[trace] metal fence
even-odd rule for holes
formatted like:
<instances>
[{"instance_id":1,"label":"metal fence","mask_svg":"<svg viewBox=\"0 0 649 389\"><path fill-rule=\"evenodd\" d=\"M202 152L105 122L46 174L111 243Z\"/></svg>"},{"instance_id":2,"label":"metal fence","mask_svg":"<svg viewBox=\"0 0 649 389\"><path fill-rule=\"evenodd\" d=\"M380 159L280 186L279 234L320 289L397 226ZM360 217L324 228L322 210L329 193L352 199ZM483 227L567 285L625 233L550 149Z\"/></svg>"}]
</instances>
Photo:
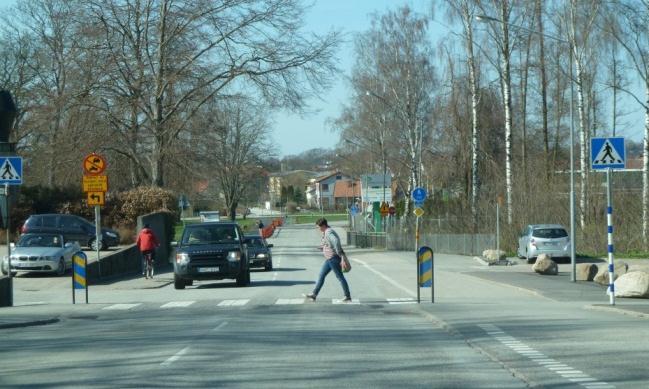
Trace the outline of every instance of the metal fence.
<instances>
[{"instance_id":1,"label":"metal fence","mask_svg":"<svg viewBox=\"0 0 649 389\"><path fill-rule=\"evenodd\" d=\"M357 217L350 221L350 230L347 234L347 244L362 248L372 247L378 249L402 251L415 251L415 232L410 228L399 229L397 222L386 232L373 232L373 227L362 219ZM450 254L469 255L481 255L484 250L496 248L496 239L495 234L442 234L420 233L420 246L428 246L435 252Z\"/></svg>"}]
</instances>

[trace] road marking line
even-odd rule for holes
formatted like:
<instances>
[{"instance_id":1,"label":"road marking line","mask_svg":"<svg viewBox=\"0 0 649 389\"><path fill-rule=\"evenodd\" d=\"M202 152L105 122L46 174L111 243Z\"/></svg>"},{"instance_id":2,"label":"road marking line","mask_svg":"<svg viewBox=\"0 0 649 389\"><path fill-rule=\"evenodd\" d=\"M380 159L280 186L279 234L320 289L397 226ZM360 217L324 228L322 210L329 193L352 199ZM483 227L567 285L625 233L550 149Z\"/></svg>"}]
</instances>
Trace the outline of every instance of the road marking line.
<instances>
[{"instance_id":1,"label":"road marking line","mask_svg":"<svg viewBox=\"0 0 649 389\"><path fill-rule=\"evenodd\" d=\"M526 357L549 370L574 383L581 383L581 385L589 389L594 389L614 387L604 383L600 382L586 374L567 365L546 356L542 353L532 348L510 336L502 336L503 332L497 326L489 324L476 324L492 337L519 354Z\"/></svg>"},{"instance_id":2,"label":"road marking line","mask_svg":"<svg viewBox=\"0 0 649 389\"><path fill-rule=\"evenodd\" d=\"M389 305L390 304L415 304L417 303L415 299L411 298L388 298L386 299Z\"/></svg>"},{"instance_id":3,"label":"road marking line","mask_svg":"<svg viewBox=\"0 0 649 389\"><path fill-rule=\"evenodd\" d=\"M216 327L211 330L213 331L217 331L224 327L229 323L227 322L223 322L221 323Z\"/></svg>"},{"instance_id":4,"label":"road marking line","mask_svg":"<svg viewBox=\"0 0 649 389\"><path fill-rule=\"evenodd\" d=\"M189 351L190 346L187 346L160 364L162 366L168 366L170 365L177 360L183 355Z\"/></svg>"},{"instance_id":5,"label":"road marking line","mask_svg":"<svg viewBox=\"0 0 649 389\"><path fill-rule=\"evenodd\" d=\"M334 304L339 305L337 304L344 305L360 305L360 301L357 299L352 299L352 301L350 302L343 302L342 299L332 299L332 304Z\"/></svg>"},{"instance_id":6,"label":"road marking line","mask_svg":"<svg viewBox=\"0 0 649 389\"><path fill-rule=\"evenodd\" d=\"M141 303L138 303L134 304L116 304L102 308L104 310L129 310L140 305L141 305Z\"/></svg>"},{"instance_id":7,"label":"road marking line","mask_svg":"<svg viewBox=\"0 0 649 389\"><path fill-rule=\"evenodd\" d=\"M557 370L565 370L570 368L570 366L563 364L559 364L561 365L547 366L545 367L548 368L550 370L556 371Z\"/></svg>"},{"instance_id":8,"label":"road marking line","mask_svg":"<svg viewBox=\"0 0 649 389\"><path fill-rule=\"evenodd\" d=\"M160 308L166 308L183 307L187 307L196 302L194 301L171 301L173 302L169 302L161 306Z\"/></svg>"},{"instance_id":9,"label":"road marking line","mask_svg":"<svg viewBox=\"0 0 649 389\"><path fill-rule=\"evenodd\" d=\"M237 299L233 300L224 300L219 303L218 306L224 307L225 306L243 306L247 304L250 300L248 299Z\"/></svg>"},{"instance_id":10,"label":"road marking line","mask_svg":"<svg viewBox=\"0 0 649 389\"><path fill-rule=\"evenodd\" d=\"M365 267L369 270L385 280L394 286L402 290L412 297L416 297L416 293L404 287L392 279L378 271L373 268L365 262L361 260L354 258L350 258L351 261L359 263Z\"/></svg>"},{"instance_id":11,"label":"road marking line","mask_svg":"<svg viewBox=\"0 0 649 389\"><path fill-rule=\"evenodd\" d=\"M275 303L275 305L293 305L304 304L305 301L302 297L302 299L278 299Z\"/></svg>"},{"instance_id":12,"label":"road marking line","mask_svg":"<svg viewBox=\"0 0 649 389\"><path fill-rule=\"evenodd\" d=\"M22 306L39 305L45 305L46 303L42 301L36 301L34 302L26 302L14 304L14 306Z\"/></svg>"}]
</instances>

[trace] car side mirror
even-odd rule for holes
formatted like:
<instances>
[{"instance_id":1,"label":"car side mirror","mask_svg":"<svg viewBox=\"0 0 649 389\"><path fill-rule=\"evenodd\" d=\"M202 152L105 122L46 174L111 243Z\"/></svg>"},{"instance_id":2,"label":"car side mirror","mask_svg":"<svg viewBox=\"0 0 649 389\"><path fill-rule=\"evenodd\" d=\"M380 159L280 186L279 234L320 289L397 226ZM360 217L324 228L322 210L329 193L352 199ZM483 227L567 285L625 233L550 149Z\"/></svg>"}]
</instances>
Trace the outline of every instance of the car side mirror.
<instances>
[{"instance_id":1,"label":"car side mirror","mask_svg":"<svg viewBox=\"0 0 649 389\"><path fill-rule=\"evenodd\" d=\"M67 248L72 247L73 244L71 242L67 242L64 244L64 248L65 247Z\"/></svg>"},{"instance_id":2,"label":"car side mirror","mask_svg":"<svg viewBox=\"0 0 649 389\"><path fill-rule=\"evenodd\" d=\"M274 247L274 245L272 244L267 244L267 247L270 248Z\"/></svg>"}]
</instances>

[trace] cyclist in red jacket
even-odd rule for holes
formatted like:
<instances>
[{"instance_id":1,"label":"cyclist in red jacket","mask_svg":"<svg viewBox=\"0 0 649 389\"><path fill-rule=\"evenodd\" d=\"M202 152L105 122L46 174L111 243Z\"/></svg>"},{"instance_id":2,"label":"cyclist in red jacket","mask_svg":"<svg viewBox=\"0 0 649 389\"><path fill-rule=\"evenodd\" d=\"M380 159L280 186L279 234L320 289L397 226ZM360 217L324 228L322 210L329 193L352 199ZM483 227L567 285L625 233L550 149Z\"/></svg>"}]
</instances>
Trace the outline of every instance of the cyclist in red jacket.
<instances>
[{"instance_id":1,"label":"cyclist in red jacket","mask_svg":"<svg viewBox=\"0 0 649 389\"><path fill-rule=\"evenodd\" d=\"M155 259L155 249L160 246L160 244L155 234L151 228L149 224L144 224L144 226L138 235L136 243L138 248L142 255L142 271L144 276L146 271L145 255L150 254L153 262Z\"/></svg>"}]
</instances>

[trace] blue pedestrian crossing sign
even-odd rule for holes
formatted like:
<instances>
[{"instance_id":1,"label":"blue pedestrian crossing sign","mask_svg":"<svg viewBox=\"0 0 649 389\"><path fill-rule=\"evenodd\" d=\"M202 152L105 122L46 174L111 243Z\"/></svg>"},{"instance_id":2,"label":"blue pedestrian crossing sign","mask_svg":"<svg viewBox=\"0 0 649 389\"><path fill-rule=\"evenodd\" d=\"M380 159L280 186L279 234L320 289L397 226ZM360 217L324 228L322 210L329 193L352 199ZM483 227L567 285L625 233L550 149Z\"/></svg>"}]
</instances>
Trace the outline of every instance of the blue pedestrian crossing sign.
<instances>
[{"instance_id":1,"label":"blue pedestrian crossing sign","mask_svg":"<svg viewBox=\"0 0 649 389\"><path fill-rule=\"evenodd\" d=\"M609 137L607 138L591 138L591 169L625 169L625 141L624 137Z\"/></svg>"},{"instance_id":2,"label":"blue pedestrian crossing sign","mask_svg":"<svg viewBox=\"0 0 649 389\"><path fill-rule=\"evenodd\" d=\"M18 185L22 185L22 168L23 164L22 157L0 157L0 184Z\"/></svg>"}]
</instances>

